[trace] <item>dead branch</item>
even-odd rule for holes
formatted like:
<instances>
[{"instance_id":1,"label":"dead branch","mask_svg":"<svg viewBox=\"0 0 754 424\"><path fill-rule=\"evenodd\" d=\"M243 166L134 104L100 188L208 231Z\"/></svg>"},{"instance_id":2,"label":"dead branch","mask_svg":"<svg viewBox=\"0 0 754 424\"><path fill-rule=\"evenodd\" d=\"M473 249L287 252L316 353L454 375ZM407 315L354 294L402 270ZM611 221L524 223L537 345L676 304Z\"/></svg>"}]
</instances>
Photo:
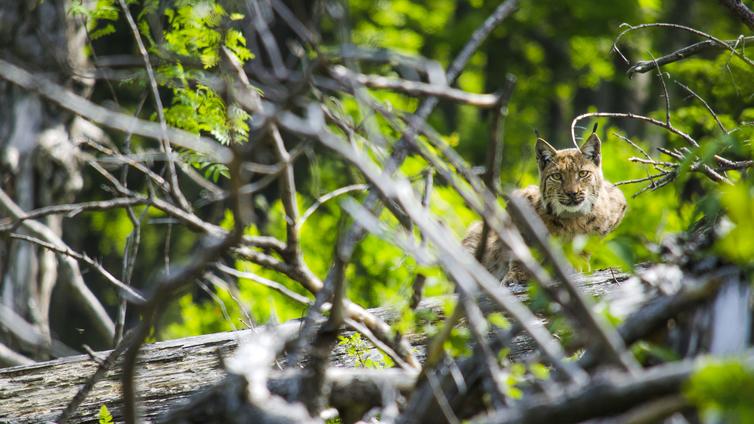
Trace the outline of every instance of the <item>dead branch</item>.
<instances>
[{"instance_id":1,"label":"dead branch","mask_svg":"<svg viewBox=\"0 0 754 424\"><path fill-rule=\"evenodd\" d=\"M467 92L449 87L432 85L421 82L390 78L377 75L367 75L353 72L342 66L338 65L332 67L331 72L335 78L340 80L347 79L370 88L383 89L387 89L405 93L416 96L431 96L449 100L481 108L490 108L495 107L498 103L498 96L491 94L476 94Z\"/></svg>"},{"instance_id":2,"label":"dead branch","mask_svg":"<svg viewBox=\"0 0 754 424\"><path fill-rule=\"evenodd\" d=\"M683 60L703 52L713 49L727 49L732 48L738 44L740 40L728 40L723 42L727 45L723 46L711 40L705 40L680 49L666 55L661 56L653 60L638 61L626 71L629 78L635 73L645 73L653 69L657 66L661 66ZM747 42L754 41L754 36L742 37Z\"/></svg>"},{"instance_id":3,"label":"dead branch","mask_svg":"<svg viewBox=\"0 0 754 424\"><path fill-rule=\"evenodd\" d=\"M754 13L740 0L719 0L719 2L731 12L731 14L737 18L751 29L754 30Z\"/></svg>"},{"instance_id":4,"label":"dead branch","mask_svg":"<svg viewBox=\"0 0 754 424\"><path fill-rule=\"evenodd\" d=\"M41 75L33 74L4 60L0 60L0 77L27 90L35 92L53 102L59 106L102 126L159 140L164 134L159 124L150 121L146 121L121 113L112 111L93 103L50 81ZM182 130L167 127L167 137L171 143L203 154L219 163L228 163L231 155L229 149L206 138L197 136Z\"/></svg>"},{"instance_id":5,"label":"dead branch","mask_svg":"<svg viewBox=\"0 0 754 424\"><path fill-rule=\"evenodd\" d=\"M102 305L86 285L77 261L71 256L59 254L61 273L65 281L71 285L72 293L94 320L95 328L107 337L112 338L114 334L114 324ZM72 251L60 237L53 232L50 228L35 220L21 221L20 225L33 236L55 246L63 251ZM11 218L17 220L26 214L4 191L0 189L0 206Z\"/></svg>"},{"instance_id":6,"label":"dead branch","mask_svg":"<svg viewBox=\"0 0 754 424\"><path fill-rule=\"evenodd\" d=\"M665 129L681 137L689 144L693 147L699 147L699 143L693 138L684 132L676 128L669 123L663 122L650 117L629 113L597 112L593 112L577 116L571 123L571 136L575 144L576 136L576 123L582 120L593 117L608 117L630 119L639 120ZM714 182L732 184L730 180L708 165L704 164L700 164L698 171L702 173ZM714 159L723 165L734 162L715 154Z\"/></svg>"},{"instance_id":7,"label":"dead branch","mask_svg":"<svg viewBox=\"0 0 754 424\"><path fill-rule=\"evenodd\" d=\"M187 210L191 209L190 205L181 191L177 177L175 165L172 154L172 150L168 141L167 125L165 119L163 104L159 94L158 87L153 68L146 48L144 44L138 28L130 12L125 0L119 0L119 4L127 21L132 34L137 44L138 50L144 61L150 87L155 104L159 123L162 135L159 140L161 148L167 159L167 173L168 173L170 193L177 202L183 209Z\"/></svg>"},{"instance_id":8,"label":"dead branch","mask_svg":"<svg viewBox=\"0 0 754 424\"><path fill-rule=\"evenodd\" d=\"M566 394L554 399L544 396L535 397L516 407L471 420L475 423L524 423L528 424L560 422L579 422L595 417L614 415L628 410L651 400L666 396L679 394L683 384L700 365L698 361L689 360L660 365L631 375L627 374L613 374L596 381L581 389ZM745 359L749 367L754 366L754 354L747 351Z\"/></svg>"},{"instance_id":9,"label":"dead branch","mask_svg":"<svg viewBox=\"0 0 754 424\"><path fill-rule=\"evenodd\" d=\"M647 23L649 24L631 25L625 24L621 25L627 28L617 35L613 43L613 51L619 54L626 64L630 64L630 61L625 57L617 46L620 40L627 34L633 31L650 28L667 28L674 29L690 33L705 39L713 45L719 48L727 50L750 66L754 66L754 62L743 54L737 51L736 48L738 41L731 44L702 31L683 25L671 23ZM668 60L669 58L662 62L653 60L643 64L643 67L650 67L647 69L642 69L642 73L660 65L683 59L691 53L696 53L704 48L702 47L695 47L699 50L690 51L685 51L682 55L678 55L683 49L671 54L674 60ZM689 49L701 43L698 43L686 49ZM632 72L639 72L635 70Z\"/></svg>"},{"instance_id":10,"label":"dead branch","mask_svg":"<svg viewBox=\"0 0 754 424\"><path fill-rule=\"evenodd\" d=\"M122 417L119 384L123 364L118 360L98 382L89 379L100 366L87 355L79 355L26 366L0 369L0 421L10 419L19 423L32 423L54 420L85 383L94 381L93 387L70 417L77 422L96 422L100 406L105 403L117 420ZM257 337L258 329L245 330L192 337L144 345L140 350L136 368L137 383L136 388L145 420L154 420L172 406L184 404L190 397L220 381L226 375L221 358L230 356L244 339ZM366 370L345 368L343 384L337 392L330 395L331 401L338 405L350 402L363 402L369 405L379 402L380 396L373 396L374 391L359 396L360 390L350 391L346 380L358 379L365 385L380 381L390 381L398 375L412 375L399 370ZM580 288L593 295L609 293L622 287L628 275L601 272L588 276L580 276L577 280ZM392 323L400 318L400 311L389 307L370 309L368 313L387 323ZM330 359L335 367L354 367L354 359L346 354L345 347L337 346ZM421 311L433 311L439 321L442 317L443 299L426 299L417 307ZM295 335L300 327L300 320L277 325L274 333ZM426 334L405 335L419 355L423 353ZM511 353L520 357L533 348L530 342L522 342ZM397 387L403 392L413 387L414 378L402 379ZM492 303L481 302L485 311L493 310ZM103 358L111 355L112 351L96 353L97 357ZM342 373L330 368L327 375ZM526 297L526 293L516 295L523 301ZM373 389L380 392L381 382ZM272 375L271 384L278 379ZM283 394L276 389L271 388L273 392ZM360 375L373 376L361 379Z\"/></svg>"}]
</instances>

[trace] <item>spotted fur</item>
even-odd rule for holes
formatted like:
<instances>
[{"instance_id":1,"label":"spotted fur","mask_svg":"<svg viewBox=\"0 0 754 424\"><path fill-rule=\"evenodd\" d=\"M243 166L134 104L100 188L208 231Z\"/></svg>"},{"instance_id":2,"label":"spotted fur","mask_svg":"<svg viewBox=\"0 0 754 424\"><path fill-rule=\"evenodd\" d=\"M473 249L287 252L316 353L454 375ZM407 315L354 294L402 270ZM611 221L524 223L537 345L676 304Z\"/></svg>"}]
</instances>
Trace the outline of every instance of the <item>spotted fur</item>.
<instances>
[{"instance_id":1,"label":"spotted fur","mask_svg":"<svg viewBox=\"0 0 754 424\"><path fill-rule=\"evenodd\" d=\"M541 138L537 140L535 148L541 183L517 190L513 193L525 198L534 208L550 232L564 240L569 240L577 234L596 234L605 235L614 229L621 222L627 206L625 198L620 190L603 177L601 166L601 141L594 132L580 148L557 150ZM527 273L523 271L518 263L510 263L510 254L496 235L492 234L488 237L486 252L482 262L497 278L502 278L506 283L523 282L528 279ZM464 246L473 253L481 240L482 223L475 223L469 229L463 241Z\"/></svg>"}]
</instances>

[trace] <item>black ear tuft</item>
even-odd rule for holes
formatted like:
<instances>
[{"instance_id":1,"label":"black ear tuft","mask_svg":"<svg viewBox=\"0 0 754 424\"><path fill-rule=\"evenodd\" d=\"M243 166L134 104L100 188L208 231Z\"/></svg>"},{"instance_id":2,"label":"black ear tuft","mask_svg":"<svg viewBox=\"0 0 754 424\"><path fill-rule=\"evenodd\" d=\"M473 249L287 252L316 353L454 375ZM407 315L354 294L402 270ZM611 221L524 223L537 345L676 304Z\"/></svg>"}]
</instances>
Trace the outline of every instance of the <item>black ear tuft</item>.
<instances>
[{"instance_id":1,"label":"black ear tuft","mask_svg":"<svg viewBox=\"0 0 754 424\"><path fill-rule=\"evenodd\" d=\"M548 143L542 138L538 138L536 142L535 149L538 166L541 171L551 162L557 152L557 150Z\"/></svg>"},{"instance_id":2,"label":"black ear tuft","mask_svg":"<svg viewBox=\"0 0 754 424\"><path fill-rule=\"evenodd\" d=\"M591 160L595 165L599 166L601 161L601 141L596 133L593 132L585 142L580 146L580 150L582 154Z\"/></svg>"},{"instance_id":3,"label":"black ear tuft","mask_svg":"<svg viewBox=\"0 0 754 424\"><path fill-rule=\"evenodd\" d=\"M598 127L598 123L596 121L593 127L592 133L596 133Z\"/></svg>"}]
</instances>

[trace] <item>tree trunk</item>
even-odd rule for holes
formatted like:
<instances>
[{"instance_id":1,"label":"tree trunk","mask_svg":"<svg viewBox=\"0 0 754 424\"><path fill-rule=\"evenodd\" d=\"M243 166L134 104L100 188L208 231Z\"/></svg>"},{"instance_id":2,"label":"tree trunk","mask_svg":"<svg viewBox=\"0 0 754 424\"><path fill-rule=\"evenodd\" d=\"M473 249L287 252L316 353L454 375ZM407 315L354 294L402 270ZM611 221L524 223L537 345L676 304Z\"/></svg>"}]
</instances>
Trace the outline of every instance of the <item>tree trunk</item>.
<instances>
[{"instance_id":1,"label":"tree trunk","mask_svg":"<svg viewBox=\"0 0 754 424\"><path fill-rule=\"evenodd\" d=\"M84 185L71 134L73 119L71 115L51 106L29 91L4 81L0 81L0 157L0 187L24 212L48 205L70 202ZM49 315L52 295L55 284L68 278L58 270L58 259L52 251L24 241L5 238L0 241L0 304L5 307L4 319L0 320L0 344L33 359L45 359L49 357L51 341ZM22 2L7 1L0 4L0 48L5 58L24 65L28 69L43 72L49 77L79 92L88 90L91 82L70 77L77 70L83 70L86 63L83 47L85 38L83 29L68 12L69 1ZM8 316L28 322L45 343L31 345L18 338L9 324ZM39 220L58 236L62 235L62 216L50 215ZM0 364L13 365L24 361L19 357L0 355ZM13 232L30 235L29 231L20 226ZM8 217L7 211L0 205L0 215Z\"/></svg>"}]
</instances>

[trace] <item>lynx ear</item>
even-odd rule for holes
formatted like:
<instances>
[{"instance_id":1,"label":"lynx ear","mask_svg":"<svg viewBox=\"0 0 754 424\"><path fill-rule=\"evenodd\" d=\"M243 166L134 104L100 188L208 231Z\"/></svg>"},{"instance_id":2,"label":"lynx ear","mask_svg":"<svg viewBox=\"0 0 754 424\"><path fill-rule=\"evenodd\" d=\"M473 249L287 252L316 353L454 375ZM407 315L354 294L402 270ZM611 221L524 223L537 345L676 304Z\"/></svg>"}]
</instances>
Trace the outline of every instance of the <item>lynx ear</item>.
<instances>
[{"instance_id":1,"label":"lynx ear","mask_svg":"<svg viewBox=\"0 0 754 424\"><path fill-rule=\"evenodd\" d=\"M544 169L552 160L557 152L557 150L548 143L542 138L538 138L536 142L535 148L537 161L540 171Z\"/></svg>"},{"instance_id":2,"label":"lynx ear","mask_svg":"<svg viewBox=\"0 0 754 424\"><path fill-rule=\"evenodd\" d=\"M596 133L592 133L586 141L581 145L580 149L581 153L594 163L595 165L599 166L601 162L601 141Z\"/></svg>"}]
</instances>

